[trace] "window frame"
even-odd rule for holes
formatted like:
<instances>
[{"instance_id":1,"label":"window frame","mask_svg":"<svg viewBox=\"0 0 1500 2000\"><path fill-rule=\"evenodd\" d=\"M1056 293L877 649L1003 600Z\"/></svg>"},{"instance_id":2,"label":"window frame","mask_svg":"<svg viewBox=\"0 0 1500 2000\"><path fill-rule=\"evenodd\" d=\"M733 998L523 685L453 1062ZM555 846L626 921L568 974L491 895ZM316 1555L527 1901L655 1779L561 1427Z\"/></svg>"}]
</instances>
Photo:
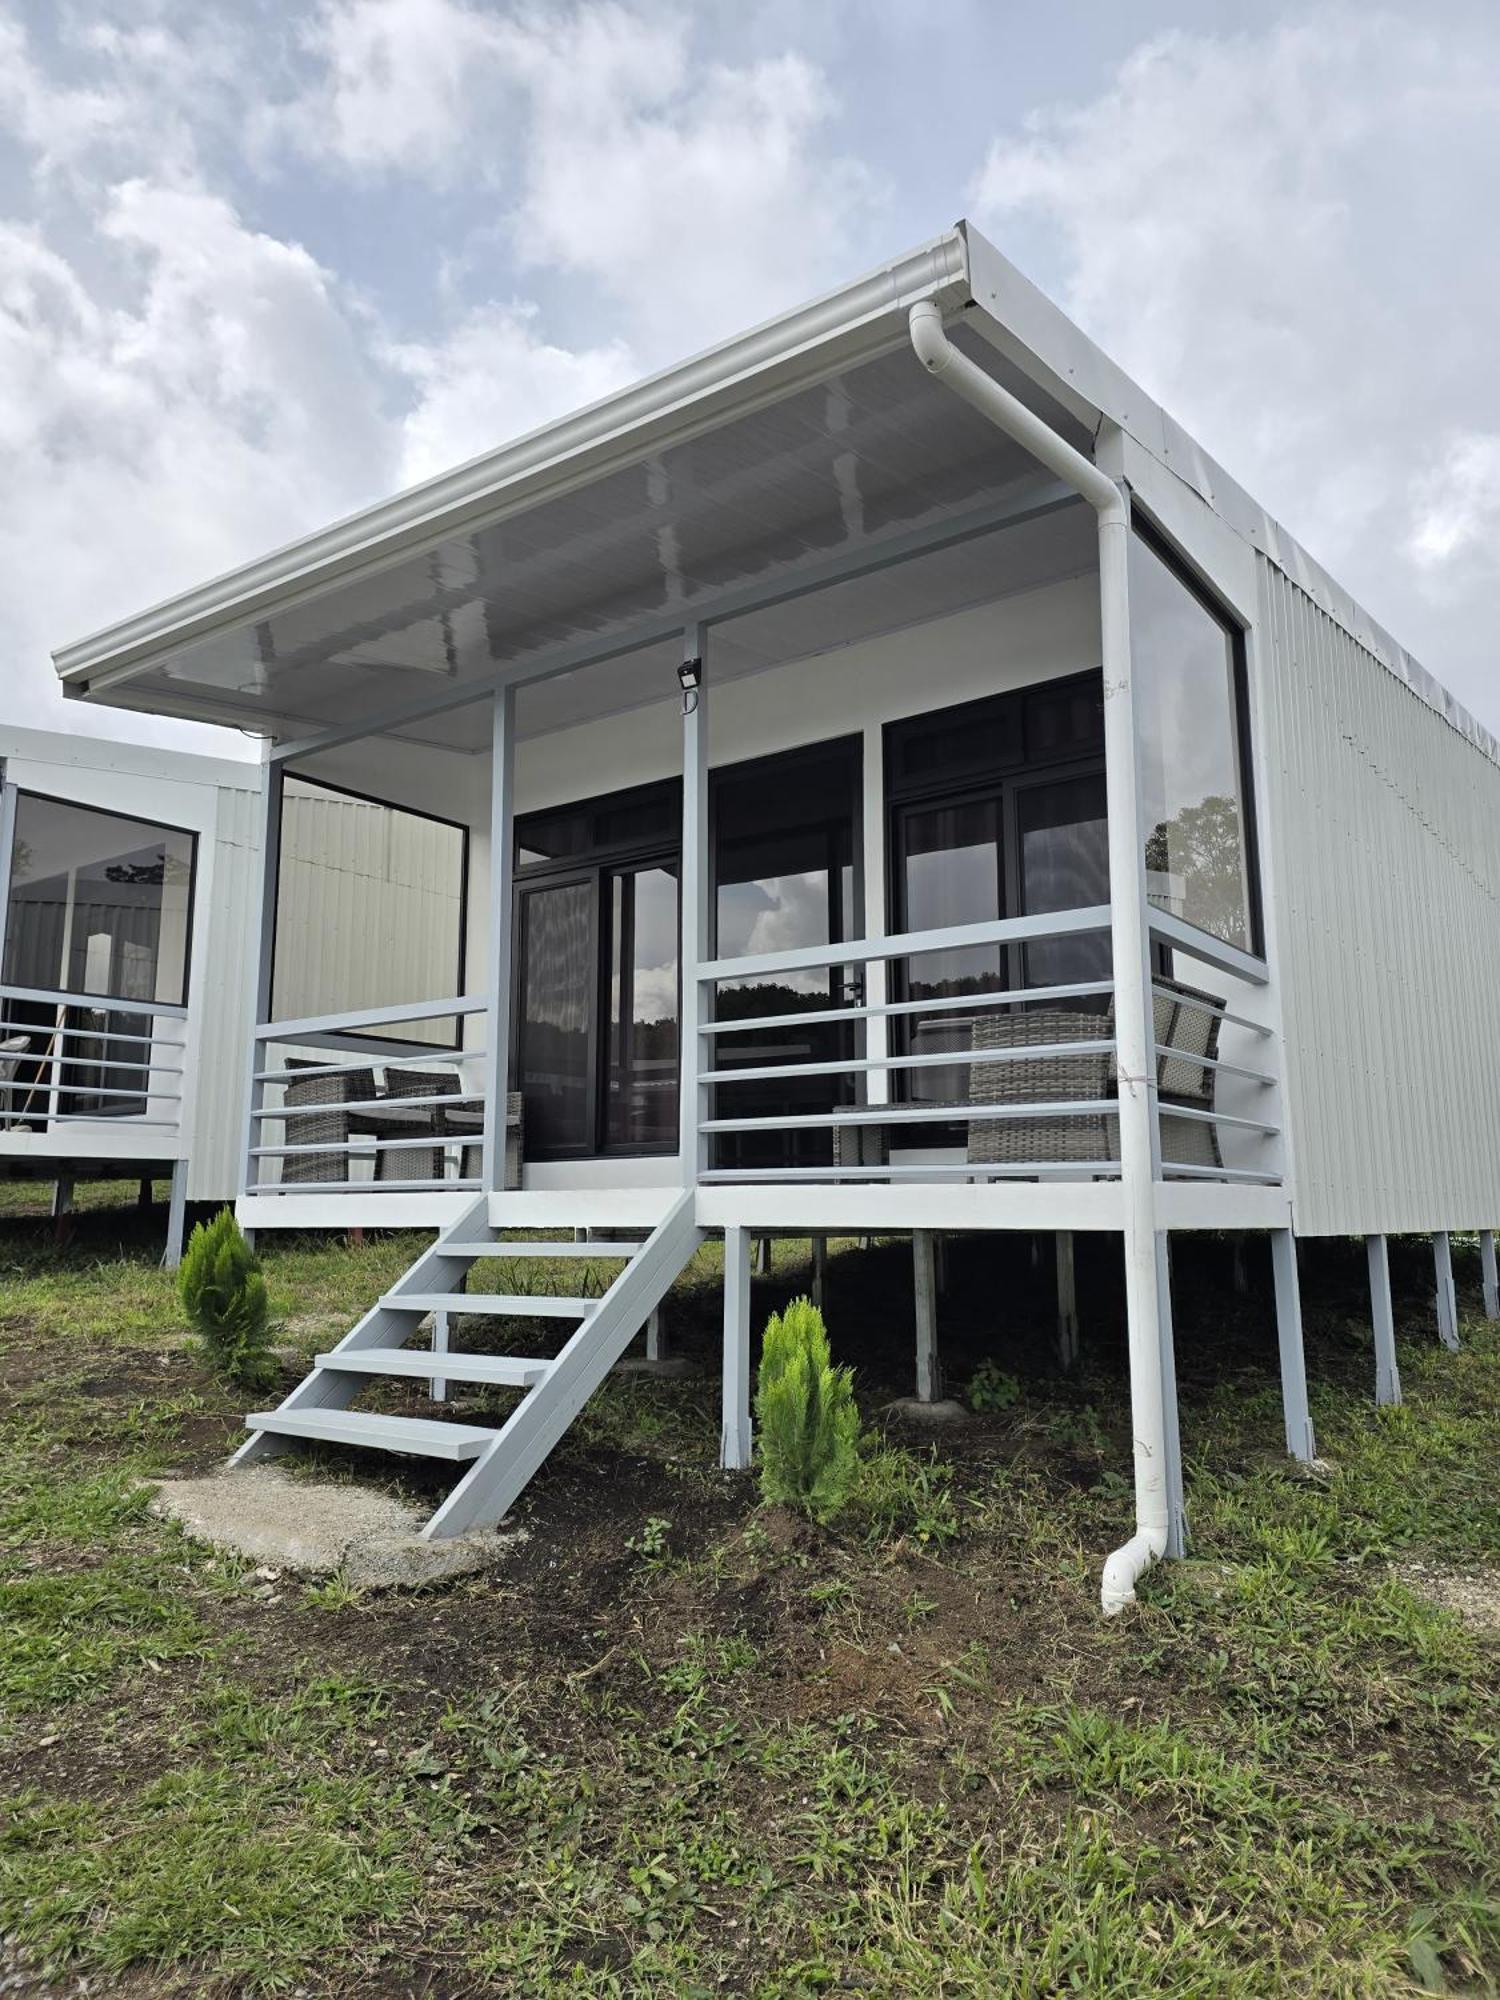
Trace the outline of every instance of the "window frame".
<instances>
[{"instance_id":1,"label":"window frame","mask_svg":"<svg viewBox=\"0 0 1500 2000\"><path fill-rule=\"evenodd\" d=\"M1265 962L1265 933L1249 675L1247 625L1217 594L1182 550L1151 515L1132 502L1130 530L1198 605L1227 633L1230 643L1232 685L1229 712L1243 836L1248 940L1240 946L1195 923L1189 925L1196 933L1255 959ZM1143 823L1137 834L1142 851L1148 834ZM1134 633L1132 629L1132 658L1134 662ZM1148 901L1148 911L1157 907Z\"/></svg>"},{"instance_id":2,"label":"window frame","mask_svg":"<svg viewBox=\"0 0 1500 2000\"><path fill-rule=\"evenodd\" d=\"M137 1011L143 1014L165 1010L186 1012L190 1004L194 948L196 939L197 905L201 835L197 829L43 791L6 781L16 801L15 818L18 826L22 803L27 798L104 818L108 818L186 838L190 844L187 920L184 937L181 998L143 1002ZM4 885L5 932L9 931L9 920L15 885L15 854L13 845L10 860L10 874ZM76 993L61 987L52 990L66 1000L81 1002L115 999L119 996L81 991ZM7 977L3 961L6 938L0 934L0 984L17 984Z\"/></svg>"}]
</instances>

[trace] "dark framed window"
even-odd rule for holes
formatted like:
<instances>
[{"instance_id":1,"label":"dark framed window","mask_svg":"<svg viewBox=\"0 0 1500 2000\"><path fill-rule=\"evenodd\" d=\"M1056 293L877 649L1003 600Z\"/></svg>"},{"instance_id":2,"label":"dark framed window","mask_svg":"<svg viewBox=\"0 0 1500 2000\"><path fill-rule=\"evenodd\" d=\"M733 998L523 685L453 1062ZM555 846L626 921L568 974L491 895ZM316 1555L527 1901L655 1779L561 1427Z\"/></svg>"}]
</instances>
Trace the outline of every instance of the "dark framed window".
<instances>
[{"instance_id":1,"label":"dark framed window","mask_svg":"<svg viewBox=\"0 0 1500 2000\"><path fill-rule=\"evenodd\" d=\"M894 932L938 929L1108 903L1109 883L1102 676L1097 670L888 725L886 739L890 922ZM959 1059L972 1045L976 995L1092 983L1110 976L1110 938L1103 934L1026 944L959 947L919 954L895 967L893 998L934 1004L918 1015L895 1017L893 1043L899 1054L953 1055L956 1060L898 1074L897 1096L907 1102L953 1103L966 1096L967 1068ZM1108 1005L1105 995L1072 997L1062 1003L1087 1010ZM911 1135L914 1143L944 1143L955 1134L934 1129ZM950 748L946 759L930 754L938 743Z\"/></svg>"},{"instance_id":2,"label":"dark framed window","mask_svg":"<svg viewBox=\"0 0 1500 2000\"><path fill-rule=\"evenodd\" d=\"M18 791L3 962L6 983L64 994L184 1005L187 999L198 835L188 830L38 793Z\"/></svg>"},{"instance_id":3,"label":"dark framed window","mask_svg":"<svg viewBox=\"0 0 1500 2000\"><path fill-rule=\"evenodd\" d=\"M1131 536L1129 570L1133 678L1140 759L1148 898L1155 906L1249 953L1263 949L1254 810L1244 630L1190 572L1149 522L1137 517Z\"/></svg>"},{"instance_id":4,"label":"dark framed window","mask_svg":"<svg viewBox=\"0 0 1500 2000\"><path fill-rule=\"evenodd\" d=\"M67 997L71 1004L19 999L5 1002L6 1037L26 1043L13 1065L7 1112L21 1126L45 1121L53 1105L66 1116L106 1119L142 1117L148 1108L142 1064L148 1059L156 1008L186 1005L191 957L198 836L189 830L37 793L18 791L3 956L3 976L8 985ZM88 1004L91 999L139 1003L139 1011ZM58 1049L66 1059L56 1068L44 1058Z\"/></svg>"},{"instance_id":5,"label":"dark framed window","mask_svg":"<svg viewBox=\"0 0 1500 2000\"><path fill-rule=\"evenodd\" d=\"M517 819L515 831L515 900L512 1085L526 1098L526 1156L539 1160L675 1152L678 1141L680 783L673 780L575 802Z\"/></svg>"},{"instance_id":6,"label":"dark framed window","mask_svg":"<svg viewBox=\"0 0 1500 2000\"><path fill-rule=\"evenodd\" d=\"M469 830L465 824L289 772L285 781L273 948L273 1019L290 1020L464 996L466 989ZM456 1050L462 1045L462 1022L452 1015L360 1031L362 1038Z\"/></svg>"}]
</instances>

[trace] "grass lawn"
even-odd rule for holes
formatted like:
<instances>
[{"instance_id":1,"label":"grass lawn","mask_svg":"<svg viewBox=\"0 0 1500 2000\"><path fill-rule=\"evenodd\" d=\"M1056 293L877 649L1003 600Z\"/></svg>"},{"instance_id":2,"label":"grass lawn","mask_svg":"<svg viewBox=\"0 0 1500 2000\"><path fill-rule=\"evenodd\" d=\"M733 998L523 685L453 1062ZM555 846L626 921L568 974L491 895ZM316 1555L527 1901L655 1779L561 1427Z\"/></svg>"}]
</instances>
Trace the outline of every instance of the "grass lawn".
<instances>
[{"instance_id":1,"label":"grass lawn","mask_svg":"<svg viewBox=\"0 0 1500 2000\"><path fill-rule=\"evenodd\" d=\"M143 1475L215 1464L235 1437L237 1409L191 1355L149 1221L86 1202L66 1251L11 1197L0 1246L0 1992L148 1996L278 1991L374 2000L386 1995L1364 1995L1495 1992L1500 1984L1500 1634L1480 1614L1500 1583L1500 1339L1479 1313L1474 1252L1459 1246L1463 1353L1444 1354L1431 1330L1426 1246L1397 1249L1404 1408L1375 1410L1359 1245L1306 1246L1304 1277L1320 1477L1291 1477L1282 1458L1268 1271L1235 1295L1224 1244L1184 1243L1175 1263L1193 1559L1150 1575L1138 1610L1108 1624L1096 1612L1099 1560L1130 1531L1128 1424L1114 1246L1080 1246L1085 1365L1066 1382L1047 1363L1048 1284L1023 1243L951 1245L942 1345L956 1387L992 1358L1009 1404L927 1438L880 1415L910 1377L910 1251L837 1246L828 1309L836 1353L855 1362L871 1434L858 1508L826 1532L758 1507L753 1481L717 1470L716 1253L708 1249L664 1308L669 1338L703 1367L676 1381L616 1378L577 1425L518 1510L528 1536L498 1572L423 1595L367 1597L218 1558L146 1515ZM294 1380L297 1355L328 1344L411 1257L411 1239L270 1241L265 1262ZM756 1321L806 1283L804 1246L786 1244L755 1294ZM364 1474L417 1494L445 1475L367 1462ZM495 1414L483 1393L452 1407Z\"/></svg>"}]
</instances>

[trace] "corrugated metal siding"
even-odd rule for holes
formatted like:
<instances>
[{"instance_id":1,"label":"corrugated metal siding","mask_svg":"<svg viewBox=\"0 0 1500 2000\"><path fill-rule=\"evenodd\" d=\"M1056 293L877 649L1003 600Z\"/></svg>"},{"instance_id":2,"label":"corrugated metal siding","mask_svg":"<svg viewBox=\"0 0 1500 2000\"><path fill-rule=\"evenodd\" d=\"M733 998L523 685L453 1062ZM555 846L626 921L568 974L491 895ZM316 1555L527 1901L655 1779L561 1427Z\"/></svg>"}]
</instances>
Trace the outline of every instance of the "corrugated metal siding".
<instances>
[{"instance_id":1,"label":"corrugated metal siding","mask_svg":"<svg viewBox=\"0 0 1500 2000\"><path fill-rule=\"evenodd\" d=\"M1500 1226L1500 770L1269 562L1261 559L1259 650L1275 898L1294 1161L1296 1228L1303 1234L1398 1232Z\"/></svg>"},{"instance_id":2,"label":"corrugated metal siding","mask_svg":"<svg viewBox=\"0 0 1500 2000\"><path fill-rule=\"evenodd\" d=\"M211 849L211 875L206 883L200 880L195 918L195 965L198 1047L194 1101L191 1108L188 1195L192 1201L230 1201L238 1193L254 972L255 919L259 887L260 799L258 792L226 786L218 788L217 821Z\"/></svg>"},{"instance_id":3,"label":"corrugated metal siding","mask_svg":"<svg viewBox=\"0 0 1500 2000\"><path fill-rule=\"evenodd\" d=\"M461 832L443 823L288 781L285 799L274 1018L283 1019L454 996L462 987L458 943L462 934ZM440 1042L451 1039L451 1022L403 1026L402 1037Z\"/></svg>"}]
</instances>

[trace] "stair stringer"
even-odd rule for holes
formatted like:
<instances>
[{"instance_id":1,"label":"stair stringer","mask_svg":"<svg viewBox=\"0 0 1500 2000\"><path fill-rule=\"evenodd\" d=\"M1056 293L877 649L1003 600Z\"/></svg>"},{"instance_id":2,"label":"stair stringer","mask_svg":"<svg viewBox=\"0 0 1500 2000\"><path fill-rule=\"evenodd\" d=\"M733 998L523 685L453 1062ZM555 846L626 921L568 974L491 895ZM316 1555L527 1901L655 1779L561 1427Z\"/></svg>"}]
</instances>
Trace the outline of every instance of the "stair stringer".
<instances>
[{"instance_id":1,"label":"stair stringer","mask_svg":"<svg viewBox=\"0 0 1500 2000\"><path fill-rule=\"evenodd\" d=\"M525 1396L484 1453L472 1465L422 1531L426 1538L441 1539L497 1524L511 1508L595 1391L600 1387L704 1238L695 1221L695 1195L685 1190L601 1300L596 1312L566 1343L543 1380Z\"/></svg>"},{"instance_id":2,"label":"stair stringer","mask_svg":"<svg viewBox=\"0 0 1500 2000\"><path fill-rule=\"evenodd\" d=\"M320 1408L347 1408L368 1385L368 1378L337 1370L336 1357L341 1352L376 1347L400 1347L408 1345L419 1319L390 1305L376 1304L330 1352L327 1364L316 1366L277 1406L282 1413ZM476 1232L488 1231L487 1199L481 1196L435 1239L383 1296L394 1299L405 1293L422 1294L455 1290L474 1260L445 1252L445 1242L473 1242ZM254 1463L281 1454L296 1442L272 1433L256 1432L231 1456L231 1466Z\"/></svg>"}]
</instances>

